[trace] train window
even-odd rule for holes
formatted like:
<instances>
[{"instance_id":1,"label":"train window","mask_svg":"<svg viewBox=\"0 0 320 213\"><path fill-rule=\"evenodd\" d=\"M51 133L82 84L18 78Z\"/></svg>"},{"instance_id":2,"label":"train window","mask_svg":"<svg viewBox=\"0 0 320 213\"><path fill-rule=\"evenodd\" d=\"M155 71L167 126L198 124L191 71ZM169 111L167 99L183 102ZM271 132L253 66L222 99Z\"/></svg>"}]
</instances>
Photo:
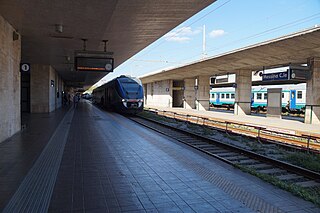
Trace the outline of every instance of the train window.
<instances>
[{"instance_id":1,"label":"train window","mask_svg":"<svg viewBox=\"0 0 320 213\"><path fill-rule=\"evenodd\" d=\"M282 98L284 98L284 93L282 91Z\"/></svg>"},{"instance_id":2,"label":"train window","mask_svg":"<svg viewBox=\"0 0 320 213\"><path fill-rule=\"evenodd\" d=\"M266 93L264 93L264 100L267 100L268 94Z\"/></svg>"},{"instance_id":3,"label":"train window","mask_svg":"<svg viewBox=\"0 0 320 213\"><path fill-rule=\"evenodd\" d=\"M297 94L297 99L302 99L302 91L298 91Z\"/></svg>"},{"instance_id":4,"label":"train window","mask_svg":"<svg viewBox=\"0 0 320 213\"><path fill-rule=\"evenodd\" d=\"M261 100L262 98L262 93L257 93L257 99Z\"/></svg>"},{"instance_id":5,"label":"train window","mask_svg":"<svg viewBox=\"0 0 320 213\"><path fill-rule=\"evenodd\" d=\"M235 98L235 94L231 94L231 99L234 99Z\"/></svg>"},{"instance_id":6,"label":"train window","mask_svg":"<svg viewBox=\"0 0 320 213\"><path fill-rule=\"evenodd\" d=\"M221 98L225 98L225 94L221 94Z\"/></svg>"},{"instance_id":7,"label":"train window","mask_svg":"<svg viewBox=\"0 0 320 213\"><path fill-rule=\"evenodd\" d=\"M215 94L211 94L211 98L214 99L215 98Z\"/></svg>"},{"instance_id":8,"label":"train window","mask_svg":"<svg viewBox=\"0 0 320 213\"><path fill-rule=\"evenodd\" d=\"M230 94L226 94L226 99L229 99L230 98Z\"/></svg>"}]
</instances>

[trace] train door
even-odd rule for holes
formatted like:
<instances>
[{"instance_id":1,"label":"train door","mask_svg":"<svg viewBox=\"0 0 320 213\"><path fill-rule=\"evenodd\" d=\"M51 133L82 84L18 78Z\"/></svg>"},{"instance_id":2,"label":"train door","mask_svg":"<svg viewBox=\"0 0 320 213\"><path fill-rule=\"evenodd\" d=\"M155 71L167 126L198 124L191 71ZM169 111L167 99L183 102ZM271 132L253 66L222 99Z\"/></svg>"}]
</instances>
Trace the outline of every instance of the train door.
<instances>
[{"instance_id":1,"label":"train door","mask_svg":"<svg viewBox=\"0 0 320 213\"><path fill-rule=\"evenodd\" d=\"M216 95L216 104L219 105L220 103L220 93L217 92Z\"/></svg>"},{"instance_id":2,"label":"train door","mask_svg":"<svg viewBox=\"0 0 320 213\"><path fill-rule=\"evenodd\" d=\"M290 93L290 109L295 109L296 107L296 90L291 90Z\"/></svg>"}]
</instances>

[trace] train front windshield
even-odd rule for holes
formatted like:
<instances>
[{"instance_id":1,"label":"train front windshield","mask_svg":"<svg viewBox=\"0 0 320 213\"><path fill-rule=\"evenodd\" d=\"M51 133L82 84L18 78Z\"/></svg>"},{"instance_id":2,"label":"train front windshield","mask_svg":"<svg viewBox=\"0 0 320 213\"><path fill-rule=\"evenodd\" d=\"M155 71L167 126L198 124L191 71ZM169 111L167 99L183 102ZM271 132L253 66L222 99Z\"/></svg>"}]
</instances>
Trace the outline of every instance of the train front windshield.
<instances>
[{"instance_id":1,"label":"train front windshield","mask_svg":"<svg viewBox=\"0 0 320 213\"><path fill-rule=\"evenodd\" d=\"M143 97L142 90L142 86L140 85L138 80L130 79L121 79L119 80L122 88L125 94L126 98L131 99L142 99Z\"/></svg>"}]
</instances>

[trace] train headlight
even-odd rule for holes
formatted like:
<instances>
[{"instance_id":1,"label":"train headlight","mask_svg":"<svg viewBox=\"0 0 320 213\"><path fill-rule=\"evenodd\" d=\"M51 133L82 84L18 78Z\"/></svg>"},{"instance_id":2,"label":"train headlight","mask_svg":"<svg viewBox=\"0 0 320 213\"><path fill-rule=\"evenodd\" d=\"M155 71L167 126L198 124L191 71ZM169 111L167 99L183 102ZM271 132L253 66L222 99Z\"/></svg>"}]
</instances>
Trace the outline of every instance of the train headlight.
<instances>
[{"instance_id":1,"label":"train headlight","mask_svg":"<svg viewBox=\"0 0 320 213\"><path fill-rule=\"evenodd\" d=\"M122 99L122 102L127 102L127 100L126 99Z\"/></svg>"},{"instance_id":2,"label":"train headlight","mask_svg":"<svg viewBox=\"0 0 320 213\"><path fill-rule=\"evenodd\" d=\"M139 99L138 102L143 102L143 99Z\"/></svg>"}]
</instances>

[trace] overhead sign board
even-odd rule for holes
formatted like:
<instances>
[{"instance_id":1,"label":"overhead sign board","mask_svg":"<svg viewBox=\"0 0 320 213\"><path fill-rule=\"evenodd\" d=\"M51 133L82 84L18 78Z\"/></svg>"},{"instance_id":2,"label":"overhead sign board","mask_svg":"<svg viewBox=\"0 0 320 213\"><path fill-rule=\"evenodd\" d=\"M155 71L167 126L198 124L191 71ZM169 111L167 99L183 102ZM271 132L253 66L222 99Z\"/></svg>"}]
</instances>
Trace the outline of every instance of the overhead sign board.
<instances>
[{"instance_id":1,"label":"overhead sign board","mask_svg":"<svg viewBox=\"0 0 320 213\"><path fill-rule=\"evenodd\" d=\"M76 71L80 71L101 72L113 72L114 66L114 59L110 56L114 53L113 52L109 52L91 51L75 51L75 67Z\"/></svg>"},{"instance_id":2,"label":"overhead sign board","mask_svg":"<svg viewBox=\"0 0 320 213\"><path fill-rule=\"evenodd\" d=\"M114 59L112 58L101 58L83 57L76 57L75 60L75 69L78 71L89 71L108 72L113 72L114 64Z\"/></svg>"},{"instance_id":3,"label":"overhead sign board","mask_svg":"<svg viewBox=\"0 0 320 213\"><path fill-rule=\"evenodd\" d=\"M309 67L305 66L289 66L290 79L303 80L307 80L309 76Z\"/></svg>"},{"instance_id":4,"label":"overhead sign board","mask_svg":"<svg viewBox=\"0 0 320 213\"><path fill-rule=\"evenodd\" d=\"M287 80L289 79L288 71L284 72L272 73L262 74L262 81L272 81Z\"/></svg>"}]
</instances>

